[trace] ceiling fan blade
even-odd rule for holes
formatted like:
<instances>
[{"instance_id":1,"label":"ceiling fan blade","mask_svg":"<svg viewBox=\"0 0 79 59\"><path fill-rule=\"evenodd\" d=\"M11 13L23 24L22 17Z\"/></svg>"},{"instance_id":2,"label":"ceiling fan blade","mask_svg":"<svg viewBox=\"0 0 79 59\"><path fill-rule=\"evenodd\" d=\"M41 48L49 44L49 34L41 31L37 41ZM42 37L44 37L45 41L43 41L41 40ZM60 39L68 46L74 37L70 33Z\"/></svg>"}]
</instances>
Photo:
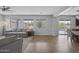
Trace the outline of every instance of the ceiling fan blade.
<instances>
[{"instance_id":1,"label":"ceiling fan blade","mask_svg":"<svg viewBox=\"0 0 79 59\"><path fill-rule=\"evenodd\" d=\"M3 7L0 7L0 11L5 12L9 12L13 13L15 11L13 10L9 7L5 6L1 6Z\"/></svg>"}]
</instances>

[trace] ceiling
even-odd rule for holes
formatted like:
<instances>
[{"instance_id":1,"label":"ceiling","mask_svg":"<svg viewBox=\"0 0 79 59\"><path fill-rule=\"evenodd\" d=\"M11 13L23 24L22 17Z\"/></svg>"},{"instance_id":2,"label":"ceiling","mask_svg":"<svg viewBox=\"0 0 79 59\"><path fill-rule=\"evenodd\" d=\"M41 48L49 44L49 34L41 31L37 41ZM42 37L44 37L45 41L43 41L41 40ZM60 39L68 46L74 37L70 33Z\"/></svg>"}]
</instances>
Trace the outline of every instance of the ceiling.
<instances>
[{"instance_id":1,"label":"ceiling","mask_svg":"<svg viewBox=\"0 0 79 59\"><path fill-rule=\"evenodd\" d=\"M10 6L12 11L10 11L2 12L0 9L0 13L4 15L57 15L64 11L65 10L69 8L69 6ZM1 6L0 5L0 7L1 7Z\"/></svg>"},{"instance_id":2,"label":"ceiling","mask_svg":"<svg viewBox=\"0 0 79 59\"><path fill-rule=\"evenodd\" d=\"M69 8L68 8L64 11L59 14L60 15L79 15L79 6L73 6ZM78 10L78 11L77 12L77 10Z\"/></svg>"}]
</instances>

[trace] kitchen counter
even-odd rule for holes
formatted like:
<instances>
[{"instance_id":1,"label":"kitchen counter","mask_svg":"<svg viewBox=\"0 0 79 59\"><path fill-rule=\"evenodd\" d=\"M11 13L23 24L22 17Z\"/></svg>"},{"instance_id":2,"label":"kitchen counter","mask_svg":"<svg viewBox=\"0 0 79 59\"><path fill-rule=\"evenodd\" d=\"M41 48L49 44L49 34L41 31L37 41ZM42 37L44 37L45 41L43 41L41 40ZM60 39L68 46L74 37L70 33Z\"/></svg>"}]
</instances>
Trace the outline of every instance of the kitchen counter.
<instances>
[{"instance_id":1,"label":"kitchen counter","mask_svg":"<svg viewBox=\"0 0 79 59\"><path fill-rule=\"evenodd\" d=\"M16 35L20 34L23 35L21 34L26 34L26 32L8 32L4 34L15 34Z\"/></svg>"},{"instance_id":2,"label":"kitchen counter","mask_svg":"<svg viewBox=\"0 0 79 59\"><path fill-rule=\"evenodd\" d=\"M24 52L25 49L29 43L32 38L32 36L29 36L25 38L18 38L15 36L0 36L0 53L19 53Z\"/></svg>"},{"instance_id":3,"label":"kitchen counter","mask_svg":"<svg viewBox=\"0 0 79 59\"><path fill-rule=\"evenodd\" d=\"M21 52L22 48L22 40L18 40L15 36L6 36L8 37L4 36L0 36L0 53L10 53L14 52L12 53L17 52ZM20 50L17 50L18 49Z\"/></svg>"},{"instance_id":4,"label":"kitchen counter","mask_svg":"<svg viewBox=\"0 0 79 59\"><path fill-rule=\"evenodd\" d=\"M6 37L4 36L0 36L0 40L4 39Z\"/></svg>"},{"instance_id":5,"label":"kitchen counter","mask_svg":"<svg viewBox=\"0 0 79 59\"><path fill-rule=\"evenodd\" d=\"M34 35L34 31L19 31L21 32L15 31L10 32L12 31L7 31L3 34L6 36L15 35L21 37L27 38L29 36L33 36Z\"/></svg>"},{"instance_id":6,"label":"kitchen counter","mask_svg":"<svg viewBox=\"0 0 79 59\"><path fill-rule=\"evenodd\" d=\"M8 37L4 36L0 36L0 47L7 44L12 42L16 40L17 40L15 36L6 36Z\"/></svg>"}]
</instances>

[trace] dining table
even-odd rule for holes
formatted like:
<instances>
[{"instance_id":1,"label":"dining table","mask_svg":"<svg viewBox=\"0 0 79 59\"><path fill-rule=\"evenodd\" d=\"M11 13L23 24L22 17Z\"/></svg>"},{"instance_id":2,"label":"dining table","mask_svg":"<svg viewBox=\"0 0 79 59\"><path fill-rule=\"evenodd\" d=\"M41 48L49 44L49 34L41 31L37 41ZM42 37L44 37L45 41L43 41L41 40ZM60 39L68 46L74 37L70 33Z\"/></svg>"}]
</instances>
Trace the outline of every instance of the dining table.
<instances>
[{"instance_id":1,"label":"dining table","mask_svg":"<svg viewBox=\"0 0 79 59\"><path fill-rule=\"evenodd\" d=\"M73 34L79 36L79 31L71 31Z\"/></svg>"},{"instance_id":2,"label":"dining table","mask_svg":"<svg viewBox=\"0 0 79 59\"><path fill-rule=\"evenodd\" d=\"M79 41L79 31L71 31L73 36L76 40L78 43Z\"/></svg>"}]
</instances>

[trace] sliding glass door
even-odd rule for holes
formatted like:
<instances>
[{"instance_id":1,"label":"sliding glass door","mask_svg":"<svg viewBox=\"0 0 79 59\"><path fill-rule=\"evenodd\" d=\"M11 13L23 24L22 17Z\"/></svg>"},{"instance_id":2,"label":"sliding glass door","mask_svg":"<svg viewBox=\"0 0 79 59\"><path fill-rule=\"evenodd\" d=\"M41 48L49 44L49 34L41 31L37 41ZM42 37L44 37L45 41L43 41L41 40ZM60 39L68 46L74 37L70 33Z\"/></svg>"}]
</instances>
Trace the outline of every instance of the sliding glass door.
<instances>
[{"instance_id":1,"label":"sliding glass door","mask_svg":"<svg viewBox=\"0 0 79 59\"><path fill-rule=\"evenodd\" d=\"M63 21L59 21L59 34L62 35L67 34L67 29L71 29L70 28L71 21L67 21L69 20L65 21L67 20Z\"/></svg>"}]
</instances>

